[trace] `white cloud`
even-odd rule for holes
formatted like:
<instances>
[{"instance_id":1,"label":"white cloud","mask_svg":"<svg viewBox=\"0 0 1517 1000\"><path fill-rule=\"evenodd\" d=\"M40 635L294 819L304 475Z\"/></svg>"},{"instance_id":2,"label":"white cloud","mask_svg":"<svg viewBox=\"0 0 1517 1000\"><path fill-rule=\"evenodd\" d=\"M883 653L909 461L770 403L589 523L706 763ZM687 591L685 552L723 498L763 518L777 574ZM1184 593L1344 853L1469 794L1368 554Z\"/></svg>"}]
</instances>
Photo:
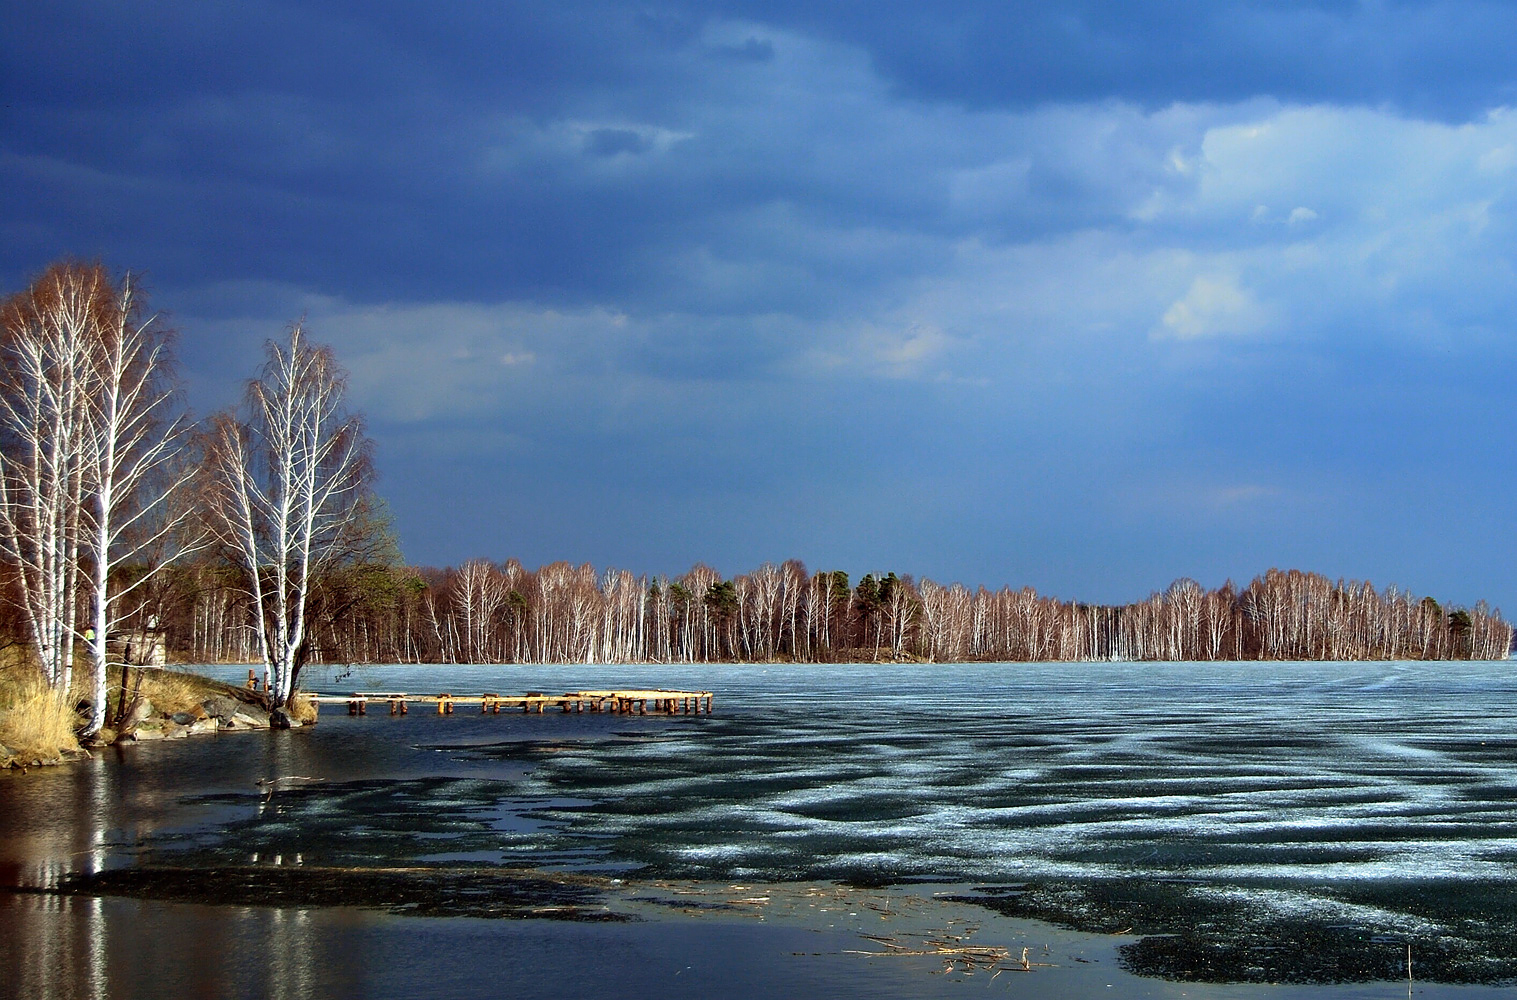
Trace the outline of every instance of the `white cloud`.
<instances>
[{"instance_id":1,"label":"white cloud","mask_svg":"<svg viewBox=\"0 0 1517 1000\"><path fill-rule=\"evenodd\" d=\"M1266 324L1266 312L1246 289L1242 288L1235 277L1228 275L1203 275L1194 279L1185 295L1171 304L1162 317L1163 332L1180 339L1193 339L1220 335L1253 333Z\"/></svg>"},{"instance_id":2,"label":"white cloud","mask_svg":"<svg viewBox=\"0 0 1517 1000\"><path fill-rule=\"evenodd\" d=\"M905 329L892 331L870 329L860 336L859 344L870 368L889 377L902 378L921 375L928 364L938 358L950 344L950 338L939 328L930 324L912 324Z\"/></svg>"}]
</instances>

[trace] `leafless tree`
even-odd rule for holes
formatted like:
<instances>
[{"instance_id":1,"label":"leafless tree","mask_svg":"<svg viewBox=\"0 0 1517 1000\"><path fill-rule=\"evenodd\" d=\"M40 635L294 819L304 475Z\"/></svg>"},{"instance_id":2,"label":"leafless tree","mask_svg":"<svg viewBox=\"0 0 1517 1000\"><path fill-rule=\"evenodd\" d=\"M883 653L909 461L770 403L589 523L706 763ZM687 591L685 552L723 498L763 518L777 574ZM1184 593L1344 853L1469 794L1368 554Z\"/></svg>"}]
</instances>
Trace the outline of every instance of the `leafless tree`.
<instances>
[{"instance_id":1,"label":"leafless tree","mask_svg":"<svg viewBox=\"0 0 1517 1000\"><path fill-rule=\"evenodd\" d=\"M5 303L0 391L0 543L8 560L16 566L19 601L38 663L47 682L64 697L71 687L75 641L80 635L78 575L89 431L87 400L93 380L92 345L110 290L98 268L65 262L51 267L25 291Z\"/></svg>"},{"instance_id":2,"label":"leafless tree","mask_svg":"<svg viewBox=\"0 0 1517 1000\"><path fill-rule=\"evenodd\" d=\"M108 309L92 342L92 379L86 398L87 431L84 457L87 494L85 546L92 572L88 582L92 632L88 644L91 660L91 717L81 735L92 736L104 726L107 696L107 641L112 632L139 609L131 597L144 591L172 562L203 547L202 537L191 530L193 507L182 500L195 469L183 460L189 423L182 412L174 412L175 395L167 336L153 316L142 317L132 277L128 274L109 296ZM128 565L136 570L128 581L119 571Z\"/></svg>"},{"instance_id":3,"label":"leafless tree","mask_svg":"<svg viewBox=\"0 0 1517 1000\"><path fill-rule=\"evenodd\" d=\"M364 523L372 475L371 448L360 417L344 409L347 377L328 347L312 344L299 323L291 326L287 344L269 341L264 372L248 386L242 419L230 411L212 418L207 445L207 509L211 525L227 553L241 568L255 608L260 652L271 679L268 702L277 709L287 704L309 652L307 607L314 576L342 560L359 540L354 536Z\"/></svg>"}]
</instances>

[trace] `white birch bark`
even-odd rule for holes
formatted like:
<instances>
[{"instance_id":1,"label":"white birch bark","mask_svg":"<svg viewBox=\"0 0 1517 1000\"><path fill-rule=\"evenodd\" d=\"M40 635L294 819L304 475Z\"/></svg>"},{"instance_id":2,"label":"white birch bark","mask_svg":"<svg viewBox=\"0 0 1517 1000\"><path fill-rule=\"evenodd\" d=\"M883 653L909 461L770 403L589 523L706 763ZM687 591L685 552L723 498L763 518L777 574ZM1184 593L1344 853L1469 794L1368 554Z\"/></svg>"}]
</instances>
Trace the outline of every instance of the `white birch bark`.
<instances>
[{"instance_id":1,"label":"white birch bark","mask_svg":"<svg viewBox=\"0 0 1517 1000\"><path fill-rule=\"evenodd\" d=\"M309 652L308 613L312 581L320 571L338 562L349 544L369 483L369 444L359 418L343 409L346 378L329 349L311 344L299 323L291 327L288 345L269 342L263 376L249 385L244 421L224 413L213 422L208 461L213 522L221 542L241 568L255 609L259 648L270 679L269 704L277 709L287 704Z\"/></svg>"}]
</instances>

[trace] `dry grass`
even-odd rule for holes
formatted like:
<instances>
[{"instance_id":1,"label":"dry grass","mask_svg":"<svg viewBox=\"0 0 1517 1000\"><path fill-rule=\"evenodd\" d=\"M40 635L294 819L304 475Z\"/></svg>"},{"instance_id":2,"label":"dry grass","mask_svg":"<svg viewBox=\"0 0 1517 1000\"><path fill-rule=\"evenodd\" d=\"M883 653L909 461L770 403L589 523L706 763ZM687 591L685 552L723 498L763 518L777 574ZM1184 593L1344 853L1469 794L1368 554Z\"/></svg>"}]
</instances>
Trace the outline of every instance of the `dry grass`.
<instances>
[{"instance_id":1,"label":"dry grass","mask_svg":"<svg viewBox=\"0 0 1517 1000\"><path fill-rule=\"evenodd\" d=\"M29 764L32 760L52 760L81 750L75 734L88 720L76 713L73 707L89 698L89 680L83 669L76 671L74 689L70 697L61 701L46 685L30 658L11 649L0 649L0 742L18 762ZM128 679L128 699L134 692L151 702L155 716L165 716L180 712L194 712L205 700L222 695L257 704L258 696L246 690L201 676L172 670L133 668ZM287 709L291 717L302 724L313 724L317 717L316 706L307 693L297 692ZM122 695L120 666L113 666L109 673L109 717L113 719Z\"/></svg>"},{"instance_id":2,"label":"dry grass","mask_svg":"<svg viewBox=\"0 0 1517 1000\"><path fill-rule=\"evenodd\" d=\"M41 677L30 667L10 665L0 671L0 742L21 761L50 760L80 750L75 733L83 722L72 709L76 701L72 697L62 700L45 685Z\"/></svg>"},{"instance_id":3,"label":"dry grass","mask_svg":"<svg viewBox=\"0 0 1517 1000\"><path fill-rule=\"evenodd\" d=\"M130 683L135 685L138 672L142 677L140 695L150 700L155 710L162 714L190 711L209 698L227 693L228 686L201 676L164 669L139 669L133 668ZM119 668L113 668L111 680L119 685Z\"/></svg>"},{"instance_id":4,"label":"dry grass","mask_svg":"<svg viewBox=\"0 0 1517 1000\"><path fill-rule=\"evenodd\" d=\"M318 709L316 704L307 693L298 691L292 695L287 711L290 717L303 725L309 725L316 722Z\"/></svg>"}]
</instances>

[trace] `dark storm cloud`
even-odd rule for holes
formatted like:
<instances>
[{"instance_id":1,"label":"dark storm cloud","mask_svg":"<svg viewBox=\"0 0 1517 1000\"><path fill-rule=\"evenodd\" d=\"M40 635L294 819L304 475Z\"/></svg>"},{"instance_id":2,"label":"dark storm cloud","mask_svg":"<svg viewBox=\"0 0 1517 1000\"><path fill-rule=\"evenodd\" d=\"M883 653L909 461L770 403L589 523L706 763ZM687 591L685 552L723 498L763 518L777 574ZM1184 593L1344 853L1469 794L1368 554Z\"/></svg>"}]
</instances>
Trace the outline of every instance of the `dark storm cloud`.
<instances>
[{"instance_id":1,"label":"dark storm cloud","mask_svg":"<svg viewBox=\"0 0 1517 1000\"><path fill-rule=\"evenodd\" d=\"M722 213L778 201L832 219L954 232L968 227L949 216L931 149L905 163L876 136L862 137L871 156L816 160L817 152L846 149L851 109L823 90L789 95L828 120L833 142L753 96L783 89L768 23L854 46L898 93L977 107L1023 109L1057 101L1222 102L1262 95L1289 100L1386 103L1456 115L1501 99L1513 77L1504 42L1517 36L1517 13L1499 5L1312 5L910 4L553 5L271 4L13 6L0 25L5 69L4 269L14 276L62 250L119 256L118 246L147 244L164 280L196 282L207 268L358 296L533 296L567 301L604 291L627 295L679 266L676 249L734 231ZM1000 239L1110 220L1102 193L1054 164L1031 162L1019 210L989 225ZM702 35L718 16L753 19L755 31L713 41ZM655 134L627 124L692 131L661 157ZM530 135L568 120L586 121L583 133ZM900 144L941 142L941 135L903 135ZM733 107L741 119L708 117L711 107ZM826 86L815 76L790 79L797 88ZM856 121L869 128L900 127L865 115Z\"/></svg>"},{"instance_id":2,"label":"dark storm cloud","mask_svg":"<svg viewBox=\"0 0 1517 1000\"><path fill-rule=\"evenodd\" d=\"M731 3L8 5L0 15L0 273L13 288L59 253L93 255L149 273L159 303L176 312L201 408L222 404L255 364L259 342L301 314L352 369L355 400L368 411L409 555L436 563L479 555L588 559L672 572L701 557L735 572L767 557L1034 584L1093 599L1122 599L1184 573L1214 581L1280 561L1498 598L1507 476L1488 471L1517 405L1512 317L1517 308L1517 119L1512 114L1517 9L1489 3Z\"/></svg>"},{"instance_id":3,"label":"dark storm cloud","mask_svg":"<svg viewBox=\"0 0 1517 1000\"><path fill-rule=\"evenodd\" d=\"M1015 2L975 0L943 6L905 3L888 5L889 13L867 0L823 4L778 0L724 4L722 9L760 20L788 24L864 47L902 91L920 97L996 107L1119 97L1156 107L1176 101L1235 101L1265 95L1285 101L1393 104L1409 111L1458 118L1512 98L1517 78L1509 52L1517 31L1517 12L1509 4L1470 2L1381 2L1352 0L1199 3Z\"/></svg>"}]
</instances>

